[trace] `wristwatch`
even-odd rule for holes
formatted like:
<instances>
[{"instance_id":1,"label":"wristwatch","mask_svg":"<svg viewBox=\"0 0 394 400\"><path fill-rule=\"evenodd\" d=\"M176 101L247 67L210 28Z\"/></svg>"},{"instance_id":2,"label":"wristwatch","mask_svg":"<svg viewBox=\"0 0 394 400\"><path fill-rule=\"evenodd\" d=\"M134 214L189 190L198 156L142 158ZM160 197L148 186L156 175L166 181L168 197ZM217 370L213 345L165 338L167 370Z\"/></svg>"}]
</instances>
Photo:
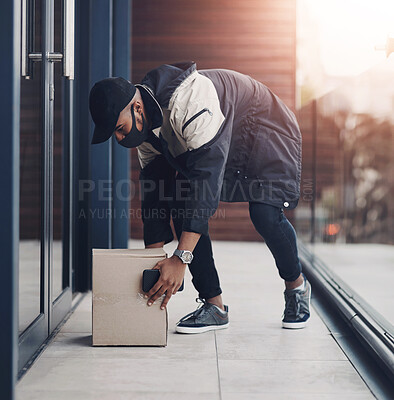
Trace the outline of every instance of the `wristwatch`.
<instances>
[{"instance_id":1,"label":"wristwatch","mask_svg":"<svg viewBox=\"0 0 394 400\"><path fill-rule=\"evenodd\" d=\"M172 254L178 256L182 261L182 262L186 264L190 264L191 263L193 259L193 255L191 251L175 249L174 253Z\"/></svg>"}]
</instances>

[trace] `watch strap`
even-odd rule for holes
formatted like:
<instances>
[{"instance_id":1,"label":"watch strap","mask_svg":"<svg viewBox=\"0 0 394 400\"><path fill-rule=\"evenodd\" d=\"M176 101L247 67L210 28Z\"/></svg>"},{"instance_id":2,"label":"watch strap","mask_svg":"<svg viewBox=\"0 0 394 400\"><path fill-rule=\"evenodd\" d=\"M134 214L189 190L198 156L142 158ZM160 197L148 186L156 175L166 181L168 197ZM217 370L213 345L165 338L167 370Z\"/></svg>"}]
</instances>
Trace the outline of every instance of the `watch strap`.
<instances>
[{"instance_id":1,"label":"watch strap","mask_svg":"<svg viewBox=\"0 0 394 400\"><path fill-rule=\"evenodd\" d=\"M175 255L179 257L183 263L189 264L192 260L191 260L188 262L185 261L183 257L183 253L186 251L184 250L175 249L173 255ZM190 254L191 252L191 257L193 260L193 255L191 251Z\"/></svg>"}]
</instances>

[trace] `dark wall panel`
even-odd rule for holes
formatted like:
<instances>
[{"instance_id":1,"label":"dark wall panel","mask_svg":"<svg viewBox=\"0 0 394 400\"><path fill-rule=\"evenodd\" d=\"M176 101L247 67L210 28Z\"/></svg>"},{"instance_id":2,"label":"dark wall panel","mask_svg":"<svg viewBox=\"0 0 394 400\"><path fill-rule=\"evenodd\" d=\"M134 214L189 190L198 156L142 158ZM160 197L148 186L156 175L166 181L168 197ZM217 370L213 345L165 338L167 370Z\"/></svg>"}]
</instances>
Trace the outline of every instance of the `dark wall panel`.
<instances>
[{"instance_id":1,"label":"dark wall panel","mask_svg":"<svg viewBox=\"0 0 394 400\"><path fill-rule=\"evenodd\" d=\"M132 20L132 82L139 82L146 72L160 64L186 60L195 60L198 69L215 68L229 68L247 74L264 83L283 99L288 106L294 110L295 104L295 80L296 62L295 58L296 38L296 0L240 0L234 1L216 0L182 1L176 0L158 1L148 0L143 2L133 1ZM213 239L234 240L261 240L249 219L248 203L227 203L221 202L217 214L210 220L210 231ZM142 222L138 212L140 208L138 192L138 179L139 166L135 150L132 149L131 178L137 188L137 192L132 201L131 208L135 213L130 216L131 238L142 238ZM293 212L287 211L287 215L290 219Z\"/></svg>"}]
</instances>

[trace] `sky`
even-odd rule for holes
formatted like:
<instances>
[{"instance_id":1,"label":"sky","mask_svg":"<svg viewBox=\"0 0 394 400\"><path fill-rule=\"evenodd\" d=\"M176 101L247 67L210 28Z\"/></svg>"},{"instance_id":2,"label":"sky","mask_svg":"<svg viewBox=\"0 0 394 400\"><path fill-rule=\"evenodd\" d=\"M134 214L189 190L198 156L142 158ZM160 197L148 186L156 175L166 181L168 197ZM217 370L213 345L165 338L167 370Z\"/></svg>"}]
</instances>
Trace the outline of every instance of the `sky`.
<instances>
[{"instance_id":1,"label":"sky","mask_svg":"<svg viewBox=\"0 0 394 400\"><path fill-rule=\"evenodd\" d=\"M382 62L386 59L385 51L374 50L376 45L385 45L388 36L394 37L394 0L303 0L305 6L308 10L311 18L317 24L319 37L320 58L324 69L327 74L335 76L355 76ZM394 57L393 53L390 57Z\"/></svg>"}]
</instances>

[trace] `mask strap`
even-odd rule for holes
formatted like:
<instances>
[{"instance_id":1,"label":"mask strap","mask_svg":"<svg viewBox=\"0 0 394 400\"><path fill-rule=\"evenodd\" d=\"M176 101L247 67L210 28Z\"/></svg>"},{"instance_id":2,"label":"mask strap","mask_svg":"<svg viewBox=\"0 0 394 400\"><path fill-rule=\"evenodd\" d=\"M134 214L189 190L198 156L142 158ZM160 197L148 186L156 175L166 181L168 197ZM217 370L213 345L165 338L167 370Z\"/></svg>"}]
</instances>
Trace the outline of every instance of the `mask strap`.
<instances>
[{"instance_id":1,"label":"mask strap","mask_svg":"<svg viewBox=\"0 0 394 400\"><path fill-rule=\"evenodd\" d=\"M131 111L133 125L132 130L134 130L134 129L140 133L142 133L144 131L145 125L145 119L143 113L141 113L142 119L142 123L143 125L141 131L137 129L135 116L133 104L132 104L130 108L130 113Z\"/></svg>"}]
</instances>

